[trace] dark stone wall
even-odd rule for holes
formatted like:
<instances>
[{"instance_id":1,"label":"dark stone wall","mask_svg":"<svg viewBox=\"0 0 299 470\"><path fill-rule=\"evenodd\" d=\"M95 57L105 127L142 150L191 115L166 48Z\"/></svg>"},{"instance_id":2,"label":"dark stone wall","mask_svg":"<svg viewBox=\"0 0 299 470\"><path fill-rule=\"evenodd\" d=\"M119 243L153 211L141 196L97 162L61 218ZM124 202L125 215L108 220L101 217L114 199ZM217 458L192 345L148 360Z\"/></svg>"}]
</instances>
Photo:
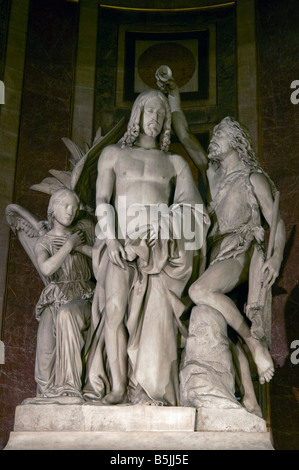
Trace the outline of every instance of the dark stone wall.
<instances>
[{"instance_id":1,"label":"dark stone wall","mask_svg":"<svg viewBox=\"0 0 299 470\"><path fill-rule=\"evenodd\" d=\"M23 206L41 219L45 219L49 196L30 190L30 186L45 178L49 169L53 168L63 170L67 169L68 151L61 140L63 136L70 137L74 78L78 23L78 4L59 0L31 0L30 5L22 106L15 180L14 202ZM3 339L6 348L5 355L5 365L1 366L0 387L0 449L4 446L13 427L15 407L26 397L35 395L34 369L37 327L38 323L35 318L35 307L43 285L29 258L16 238L11 235L7 276L6 295L6 308Z\"/></svg>"},{"instance_id":2,"label":"dark stone wall","mask_svg":"<svg viewBox=\"0 0 299 470\"><path fill-rule=\"evenodd\" d=\"M281 194L281 214L286 225L287 241L285 257L279 279L273 289L272 352L276 365L276 372L270 386L271 425L275 449L299 449L299 365L293 364L291 360L292 349L290 344L295 340L299 340L299 289L298 285L299 271L298 247L299 193L298 179L299 173L299 105L293 105L290 100L291 92L290 86L293 80L299 79L299 36L298 32L299 16L298 0L289 0L282 2L278 0L258 0L257 5L257 33L258 47L259 107L260 131L263 166L274 181Z\"/></svg>"},{"instance_id":3,"label":"dark stone wall","mask_svg":"<svg viewBox=\"0 0 299 470\"><path fill-rule=\"evenodd\" d=\"M4 77L5 57L8 28L11 4L10 0L0 0L0 80L2 80L3 82Z\"/></svg>"},{"instance_id":4,"label":"dark stone wall","mask_svg":"<svg viewBox=\"0 0 299 470\"><path fill-rule=\"evenodd\" d=\"M189 123L206 124L215 124L228 114L237 117L236 58L236 42L235 9L230 7L208 11L197 11L181 13L141 12L111 10L103 8L99 10L98 45L97 54L96 85L97 93L95 100L94 130L101 126L105 134L123 115L130 116L130 109L117 109L115 102L115 94L117 75L118 43L118 31L119 25L140 25L154 32L163 31L172 32L186 30L186 31L199 29L212 23L216 24L217 75L217 105L185 110Z\"/></svg>"},{"instance_id":5,"label":"dark stone wall","mask_svg":"<svg viewBox=\"0 0 299 470\"><path fill-rule=\"evenodd\" d=\"M263 165L281 192L281 213L286 224L287 234L286 256L280 278L274 288L272 350L277 369L270 387L271 421L274 446L278 449L299 449L299 422L298 412L299 390L299 366L291 363L291 341L299 339L298 256L298 216L299 106L290 102L290 83L299 78L298 64L299 42L298 28L299 18L298 0L256 0L257 14L259 129ZM68 153L60 138L70 135L75 61L78 33L78 4L61 0L31 0L30 8L22 108L14 200L41 218L45 217L48 197L30 190L31 185L40 182L51 168L66 169ZM34 309L43 285L19 242L11 236L6 295L6 310L3 339L6 346L6 364L1 366L0 387L0 448L4 447L13 427L15 407L24 399L35 394L34 369L37 323L34 317ZM237 114L236 81L236 37L234 10L224 9L217 18L218 30L219 69L218 74L218 106L200 111L189 111L188 122L215 123L228 114ZM100 125L106 124L105 133L123 114L123 110L117 110L114 105L117 61L117 24L122 17L110 17L107 10L99 19L97 74L97 92L95 112L95 129ZM185 16L181 24L204 24L219 15L215 12L196 13L197 17ZM136 22L146 18L126 15L126 22ZM153 15L151 20L156 24L163 22L160 17ZM3 28L0 33L0 51L3 46ZM10 4L5 0L0 0L0 7ZM8 19L8 8L3 18ZM172 21L180 21L174 16Z\"/></svg>"}]
</instances>

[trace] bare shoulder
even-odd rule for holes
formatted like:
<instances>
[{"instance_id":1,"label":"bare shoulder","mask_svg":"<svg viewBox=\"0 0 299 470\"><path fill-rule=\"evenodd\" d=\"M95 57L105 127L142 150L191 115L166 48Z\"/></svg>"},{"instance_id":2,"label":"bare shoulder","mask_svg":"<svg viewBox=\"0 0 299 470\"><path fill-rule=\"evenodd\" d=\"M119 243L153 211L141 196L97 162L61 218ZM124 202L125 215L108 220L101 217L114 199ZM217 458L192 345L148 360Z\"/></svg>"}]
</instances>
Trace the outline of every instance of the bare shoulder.
<instances>
[{"instance_id":1,"label":"bare shoulder","mask_svg":"<svg viewBox=\"0 0 299 470\"><path fill-rule=\"evenodd\" d=\"M114 144L104 147L104 148L101 153L101 158L105 159L109 159L119 155L123 150L120 145L121 144Z\"/></svg>"},{"instance_id":2,"label":"bare shoulder","mask_svg":"<svg viewBox=\"0 0 299 470\"><path fill-rule=\"evenodd\" d=\"M113 144L105 147L102 151L99 158L98 165L102 167L113 167L119 156L122 151L121 146L118 144Z\"/></svg>"},{"instance_id":3,"label":"bare shoulder","mask_svg":"<svg viewBox=\"0 0 299 470\"><path fill-rule=\"evenodd\" d=\"M175 169L176 174L180 174L183 169L188 169L189 167L188 162L181 156L177 154L170 154L169 157Z\"/></svg>"},{"instance_id":4,"label":"bare shoulder","mask_svg":"<svg viewBox=\"0 0 299 470\"><path fill-rule=\"evenodd\" d=\"M260 193L261 192L267 192L271 191L270 185L268 180L264 174L260 172L256 171L254 171L250 176L250 180L255 190Z\"/></svg>"}]
</instances>

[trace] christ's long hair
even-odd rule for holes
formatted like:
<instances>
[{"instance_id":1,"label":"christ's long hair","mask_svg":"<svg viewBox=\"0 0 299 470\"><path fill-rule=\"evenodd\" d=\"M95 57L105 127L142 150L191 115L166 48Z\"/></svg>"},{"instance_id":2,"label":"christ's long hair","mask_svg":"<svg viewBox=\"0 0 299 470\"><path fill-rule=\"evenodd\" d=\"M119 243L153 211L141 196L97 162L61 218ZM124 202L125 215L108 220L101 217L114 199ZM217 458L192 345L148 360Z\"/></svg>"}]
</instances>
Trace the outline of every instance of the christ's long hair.
<instances>
[{"instance_id":1,"label":"christ's long hair","mask_svg":"<svg viewBox=\"0 0 299 470\"><path fill-rule=\"evenodd\" d=\"M132 146L135 141L140 133L140 125L142 117L145 104L150 98L157 97L161 100L166 112L162 131L160 137L160 146L161 150L167 152L170 144L171 124L171 112L169 104L167 99L164 94L157 90L148 90L139 94L133 105L131 115L126 132L121 140L122 147L128 146Z\"/></svg>"}]
</instances>

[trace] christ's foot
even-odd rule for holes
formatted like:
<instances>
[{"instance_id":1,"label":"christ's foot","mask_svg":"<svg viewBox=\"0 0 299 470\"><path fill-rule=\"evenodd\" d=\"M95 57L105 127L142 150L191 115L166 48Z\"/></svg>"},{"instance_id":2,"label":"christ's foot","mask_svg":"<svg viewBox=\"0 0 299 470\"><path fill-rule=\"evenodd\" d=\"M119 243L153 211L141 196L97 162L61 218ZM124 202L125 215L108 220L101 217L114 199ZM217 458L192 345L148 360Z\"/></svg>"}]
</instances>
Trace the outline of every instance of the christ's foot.
<instances>
[{"instance_id":1,"label":"christ's foot","mask_svg":"<svg viewBox=\"0 0 299 470\"><path fill-rule=\"evenodd\" d=\"M82 395L80 392L71 391L68 391L62 395L64 396L75 397L80 397L81 399Z\"/></svg>"},{"instance_id":2,"label":"christ's foot","mask_svg":"<svg viewBox=\"0 0 299 470\"><path fill-rule=\"evenodd\" d=\"M113 391L113 390L105 396L100 402L104 405L111 405L128 403L127 393L122 391Z\"/></svg>"}]
</instances>

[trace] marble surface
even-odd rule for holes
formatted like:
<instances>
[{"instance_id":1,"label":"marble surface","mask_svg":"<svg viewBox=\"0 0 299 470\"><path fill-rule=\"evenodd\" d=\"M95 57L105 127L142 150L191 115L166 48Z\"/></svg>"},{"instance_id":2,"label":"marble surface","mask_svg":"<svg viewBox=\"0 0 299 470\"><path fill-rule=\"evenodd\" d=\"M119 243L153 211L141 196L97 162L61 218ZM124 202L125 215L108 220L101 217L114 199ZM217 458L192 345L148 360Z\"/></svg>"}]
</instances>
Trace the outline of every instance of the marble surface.
<instances>
[{"instance_id":1,"label":"marble surface","mask_svg":"<svg viewBox=\"0 0 299 470\"><path fill-rule=\"evenodd\" d=\"M299 55L298 15L297 0L288 0L283 7L280 0L258 0L257 5L258 71L259 83L258 90L260 107L259 122L262 160L265 168L275 181L281 193L281 212L286 224L288 241L286 249L286 258L280 278L274 289L272 348L277 370L270 386L271 418L274 447L278 449L299 449L299 381L298 366L290 362L290 345L293 339L299 339L298 300L298 217L299 107L290 103L290 83L298 77L298 63L294 58ZM25 75L23 112L19 147L16 201L24 205L40 216L44 215L48 198L33 198L29 186L43 179L49 168L65 169L67 154L61 140L70 128L73 75L77 28L77 3L65 2L62 9L60 1L47 0L42 2L32 2L28 39L29 44ZM24 399L35 394L34 371L35 344L37 324L33 312L41 287L38 277L18 241L12 238L11 251L16 262L10 259L8 267L7 296L7 306L3 339L6 347L5 366L1 366L0 392L0 448L4 447L13 427L15 407ZM115 82L109 82L115 73L114 58L107 52L106 56L102 55L104 73L99 75L105 92L101 97L102 117L107 118L107 126L111 126L109 107L113 96L111 92ZM225 75L227 61L232 68L232 55L221 63L224 84L219 96L224 99L229 76ZM199 118L215 118L215 112L209 108L199 111ZM42 62L38 48L42 48L48 55L47 45L51 48L47 61ZM17 298L26 299L27 305L26 313ZM19 282L14 285L13 280L18 274ZM224 40L220 45L222 50L227 46ZM192 113L191 120L196 123L196 117ZM116 110L117 117L123 114ZM100 54L106 50L99 48Z\"/></svg>"},{"instance_id":2,"label":"marble surface","mask_svg":"<svg viewBox=\"0 0 299 470\"><path fill-rule=\"evenodd\" d=\"M196 422L196 431L207 431L230 432L245 432L249 433L262 432L267 432L265 420L253 414L248 412L243 407L227 409L229 408L210 408L202 407L197 409Z\"/></svg>"},{"instance_id":3,"label":"marble surface","mask_svg":"<svg viewBox=\"0 0 299 470\"><path fill-rule=\"evenodd\" d=\"M205 450L273 450L270 438L269 433L258 433L230 432L147 432L140 433L132 432L128 433L122 432L117 432L113 433L109 432L66 432L62 433L50 432L41 432L37 433L31 432L24 433L12 432L10 440L5 449L6 450L74 450L131 450L135 451L142 450L163 450L172 451L189 450L194 451Z\"/></svg>"},{"instance_id":4,"label":"marble surface","mask_svg":"<svg viewBox=\"0 0 299 470\"><path fill-rule=\"evenodd\" d=\"M243 410L243 414L236 410L214 410L207 408L198 410L190 407L166 407L139 405L98 406L91 404L46 404L42 405L34 404L25 404L17 407L16 412L14 429L5 450L30 449L92 449L129 450L152 449L178 450L182 449L197 450L201 449L264 450L273 450L269 434L266 429L264 420L258 418Z\"/></svg>"},{"instance_id":5,"label":"marble surface","mask_svg":"<svg viewBox=\"0 0 299 470\"><path fill-rule=\"evenodd\" d=\"M202 305L193 307L190 318L187 338L180 370L180 394L181 404L185 406L192 406L201 409L212 407L222 412L222 408L241 408L235 396L235 377L231 352L229 346L229 341L227 335L227 324L221 313L214 309L206 305Z\"/></svg>"},{"instance_id":6,"label":"marble surface","mask_svg":"<svg viewBox=\"0 0 299 470\"><path fill-rule=\"evenodd\" d=\"M21 405L16 408L14 431L18 432L71 431L80 431L133 432L144 431L148 432L159 431L178 431L185 432L194 431L196 409L188 407L163 407L140 405L133 405L100 406L86 403L82 405L62 405L58 404L30 405Z\"/></svg>"}]
</instances>

